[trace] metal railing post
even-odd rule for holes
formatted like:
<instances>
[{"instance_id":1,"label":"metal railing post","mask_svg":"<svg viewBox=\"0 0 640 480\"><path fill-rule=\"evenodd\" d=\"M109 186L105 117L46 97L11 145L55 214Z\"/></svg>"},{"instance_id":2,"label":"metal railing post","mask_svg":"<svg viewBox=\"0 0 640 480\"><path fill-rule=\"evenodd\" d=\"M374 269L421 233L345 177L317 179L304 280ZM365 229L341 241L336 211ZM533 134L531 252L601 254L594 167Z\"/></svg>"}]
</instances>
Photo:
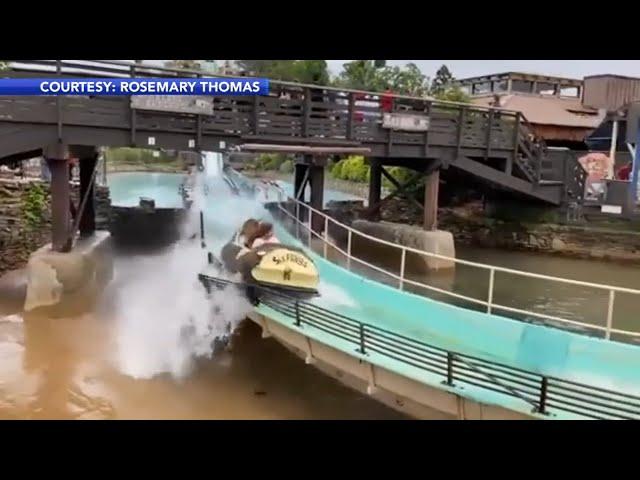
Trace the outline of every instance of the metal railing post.
<instances>
[{"instance_id":1,"label":"metal railing post","mask_svg":"<svg viewBox=\"0 0 640 480\"><path fill-rule=\"evenodd\" d=\"M206 243L205 245L204 225L204 217L202 209L200 212L200 229L201 247L205 249Z\"/></svg>"},{"instance_id":2,"label":"metal railing post","mask_svg":"<svg viewBox=\"0 0 640 480\"><path fill-rule=\"evenodd\" d=\"M453 386L453 366L454 354L451 352L447 352L447 377L446 384L450 386Z\"/></svg>"},{"instance_id":3,"label":"metal railing post","mask_svg":"<svg viewBox=\"0 0 640 480\"><path fill-rule=\"evenodd\" d=\"M487 314L491 314L492 310L493 298L494 289L495 269L491 268L490 270L489 287L488 291L487 310Z\"/></svg>"},{"instance_id":4,"label":"metal railing post","mask_svg":"<svg viewBox=\"0 0 640 480\"><path fill-rule=\"evenodd\" d=\"M362 354L366 354L365 343L365 326L363 323L359 323L359 335L360 347L359 352Z\"/></svg>"},{"instance_id":5,"label":"metal railing post","mask_svg":"<svg viewBox=\"0 0 640 480\"><path fill-rule=\"evenodd\" d=\"M328 216L325 216L324 228L324 232L323 249L324 258L327 259L328 253L328 224L329 224L328 220Z\"/></svg>"},{"instance_id":6,"label":"metal railing post","mask_svg":"<svg viewBox=\"0 0 640 480\"><path fill-rule=\"evenodd\" d=\"M606 326L606 332L605 337L608 341L610 339L612 326L613 315L613 311L615 298L615 290L609 290L609 295L607 315Z\"/></svg>"},{"instance_id":7,"label":"metal railing post","mask_svg":"<svg viewBox=\"0 0 640 480\"><path fill-rule=\"evenodd\" d=\"M351 255L352 243L352 230L348 229L347 250L347 269L351 271L351 259L352 253Z\"/></svg>"},{"instance_id":8,"label":"metal railing post","mask_svg":"<svg viewBox=\"0 0 640 480\"><path fill-rule=\"evenodd\" d=\"M299 235L300 215L300 205L298 201L296 199L296 216L295 220L296 224L296 237L299 241L300 235Z\"/></svg>"},{"instance_id":9,"label":"metal railing post","mask_svg":"<svg viewBox=\"0 0 640 480\"><path fill-rule=\"evenodd\" d=\"M314 213L311 209L311 207L307 205L307 217L308 215L307 224L308 243L307 245L310 249L313 235L312 224L312 218Z\"/></svg>"},{"instance_id":10,"label":"metal railing post","mask_svg":"<svg viewBox=\"0 0 640 480\"><path fill-rule=\"evenodd\" d=\"M542 377L540 395L538 408L536 409L537 413L546 414L545 410L547 397L548 381L547 377Z\"/></svg>"},{"instance_id":11,"label":"metal railing post","mask_svg":"<svg viewBox=\"0 0 640 480\"><path fill-rule=\"evenodd\" d=\"M401 254L401 259L399 285L399 289L403 291L404 281L405 272L406 260L406 249L402 247Z\"/></svg>"}]
</instances>

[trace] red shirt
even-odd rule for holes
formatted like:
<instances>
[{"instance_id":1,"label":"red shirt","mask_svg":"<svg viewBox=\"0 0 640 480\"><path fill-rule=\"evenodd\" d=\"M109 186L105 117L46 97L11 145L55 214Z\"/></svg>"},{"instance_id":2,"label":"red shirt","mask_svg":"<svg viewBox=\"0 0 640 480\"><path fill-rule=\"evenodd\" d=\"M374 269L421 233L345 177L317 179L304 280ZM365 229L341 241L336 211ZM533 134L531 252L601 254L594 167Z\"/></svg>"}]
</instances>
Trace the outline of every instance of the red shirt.
<instances>
[{"instance_id":1,"label":"red shirt","mask_svg":"<svg viewBox=\"0 0 640 480\"><path fill-rule=\"evenodd\" d=\"M618 179L620 180L629 181L630 179L630 175L632 168L631 164L628 164L619 169L618 174Z\"/></svg>"},{"instance_id":2,"label":"red shirt","mask_svg":"<svg viewBox=\"0 0 640 480\"><path fill-rule=\"evenodd\" d=\"M391 95L391 91L387 90L382 96L381 101L380 99L381 110L384 112L391 112L393 108L393 98Z\"/></svg>"}]
</instances>

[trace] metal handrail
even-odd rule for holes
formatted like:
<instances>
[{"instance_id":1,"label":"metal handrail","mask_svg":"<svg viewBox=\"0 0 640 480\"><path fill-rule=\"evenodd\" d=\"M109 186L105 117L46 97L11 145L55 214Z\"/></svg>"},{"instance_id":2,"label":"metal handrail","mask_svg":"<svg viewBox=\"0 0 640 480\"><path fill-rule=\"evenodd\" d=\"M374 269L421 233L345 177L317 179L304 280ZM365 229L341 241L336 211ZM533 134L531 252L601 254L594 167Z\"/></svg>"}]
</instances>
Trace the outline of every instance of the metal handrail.
<instances>
[{"instance_id":1,"label":"metal handrail","mask_svg":"<svg viewBox=\"0 0 640 480\"><path fill-rule=\"evenodd\" d=\"M439 347L414 338L342 315L268 287L252 286L260 293L260 303L292 320L292 327L302 329L312 327L356 347L354 354L375 364L372 354L379 355L443 378L442 387L453 391L470 386L515 398L532 407L532 414L548 416L555 413L549 410L568 412L592 419L640 419L640 396L619 392L531 371ZM219 290L232 285L239 287L247 286L232 281L200 274L199 278L209 293L214 285Z\"/></svg>"},{"instance_id":2,"label":"metal handrail","mask_svg":"<svg viewBox=\"0 0 640 480\"><path fill-rule=\"evenodd\" d=\"M278 209L290 218L296 222L296 228L302 227L315 236L328 246L335 249L347 257L348 270L353 260L399 281L397 289L402 290L404 284L409 284L487 307L486 313L491 314L493 310L502 310L508 312L523 314L598 331L604 332L605 339L610 340L613 333L633 337L640 337L640 332L613 328L613 315L616 292L636 295L640 295L640 290L629 288L570 279L529 272L459 259L393 243L359 231L300 201L287 196L286 202L296 204L297 215L293 215L283 205L282 201L278 201ZM494 298L495 272L498 272L532 278L597 289L609 292L606 322L604 326L581 322L551 315L512 307L495 303ZM490 276L488 293L486 300L471 297L406 278L404 266L407 252L478 268L488 271ZM402 257L400 275L365 261L351 254L352 237L354 234L373 242L400 250ZM322 235L316 232L311 228L310 223L301 222L299 212L301 207L307 209L309 220L314 214L322 217L328 228L329 222L348 231L348 247L346 252L328 240L328 235ZM323 248L325 259L327 249ZM284 191L278 190L281 196Z\"/></svg>"},{"instance_id":3,"label":"metal handrail","mask_svg":"<svg viewBox=\"0 0 640 480\"><path fill-rule=\"evenodd\" d=\"M154 66L109 60L60 60L62 67L66 67L94 72L111 73L121 73L127 76L131 76L130 67L135 67L136 74L143 74L147 71L190 75L199 76L207 75L207 78L240 78L238 75L230 75L204 72L199 70L170 68L161 66ZM422 97L394 94L387 94L396 99L428 102L434 104L471 108L480 111L499 111L504 113L517 114L517 111L504 108L433 99L432 97ZM375 96L388 95L381 92L376 92L354 89L276 80L269 80L271 84L286 87L304 89L319 89L336 92ZM55 67L57 60L12 60L8 63L16 63L28 66L34 65ZM30 71L27 67L21 67L16 70ZM119 71L108 66L117 67L126 67ZM90 62L98 65L87 65L80 62ZM255 78L246 74L243 78ZM101 68L101 64L106 67Z\"/></svg>"}]
</instances>

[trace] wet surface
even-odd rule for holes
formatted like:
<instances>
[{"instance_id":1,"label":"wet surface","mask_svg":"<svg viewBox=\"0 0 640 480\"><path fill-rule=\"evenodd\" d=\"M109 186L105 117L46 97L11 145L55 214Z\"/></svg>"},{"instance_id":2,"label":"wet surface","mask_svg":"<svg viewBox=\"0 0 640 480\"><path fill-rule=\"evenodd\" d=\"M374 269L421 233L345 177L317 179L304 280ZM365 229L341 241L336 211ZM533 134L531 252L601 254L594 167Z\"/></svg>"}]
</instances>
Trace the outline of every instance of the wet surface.
<instances>
[{"instance_id":1,"label":"wet surface","mask_svg":"<svg viewBox=\"0 0 640 480\"><path fill-rule=\"evenodd\" d=\"M143 379L122 374L113 363L114 342L112 319L88 315L71 318L22 317L15 315L0 319L0 418L5 419L402 419L406 417L342 385L309 366L274 340L260 338L260 328L248 320L241 324L233 338L231 350L219 353L212 359L202 358L196 362L190 374L179 380L166 373Z\"/></svg>"}]
</instances>

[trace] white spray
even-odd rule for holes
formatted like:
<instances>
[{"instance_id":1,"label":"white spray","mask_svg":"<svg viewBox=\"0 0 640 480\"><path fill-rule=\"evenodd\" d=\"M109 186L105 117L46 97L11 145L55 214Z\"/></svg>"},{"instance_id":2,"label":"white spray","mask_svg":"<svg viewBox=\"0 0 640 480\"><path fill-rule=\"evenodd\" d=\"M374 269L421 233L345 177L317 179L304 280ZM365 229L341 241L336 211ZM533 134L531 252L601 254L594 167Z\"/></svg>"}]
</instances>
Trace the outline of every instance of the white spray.
<instances>
[{"instance_id":1,"label":"white spray","mask_svg":"<svg viewBox=\"0 0 640 480\"><path fill-rule=\"evenodd\" d=\"M210 357L214 352L215 340L229 335L252 308L242 292L231 286L222 291L213 291L209 298L196 276L206 265L206 250L201 249L199 234L200 211L205 212L206 239L207 249L217 253L233 232L247 217L263 212L261 206L250 200L231 197L227 186L219 176L220 157L209 153L205 158L205 173L196 175L192 196L193 203L183 227L181 240L163 253L151 256L128 257L121 260L117 266L115 284L119 287L116 308L116 331L117 353L115 361L121 372L137 378L150 378L157 374L168 373L179 378L189 374L197 357Z\"/></svg>"}]
</instances>

